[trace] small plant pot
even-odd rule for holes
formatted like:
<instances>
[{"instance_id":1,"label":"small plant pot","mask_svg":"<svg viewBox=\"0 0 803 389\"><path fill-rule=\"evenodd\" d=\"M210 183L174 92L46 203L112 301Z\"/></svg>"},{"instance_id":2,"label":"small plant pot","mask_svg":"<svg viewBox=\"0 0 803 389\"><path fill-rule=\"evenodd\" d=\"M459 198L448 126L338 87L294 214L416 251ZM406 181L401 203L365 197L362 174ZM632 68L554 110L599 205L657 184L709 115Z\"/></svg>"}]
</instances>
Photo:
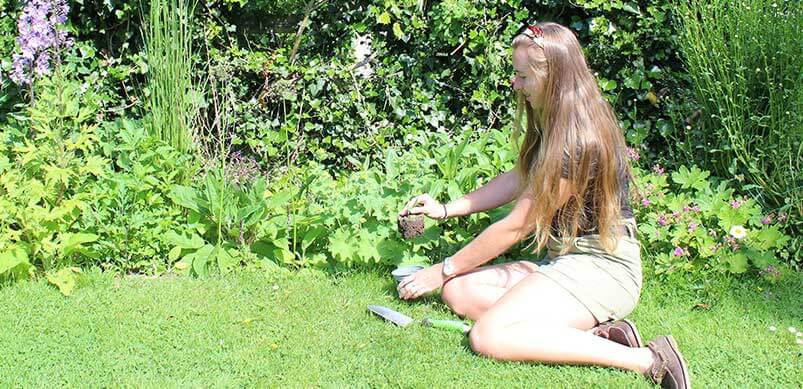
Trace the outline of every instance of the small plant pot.
<instances>
[{"instance_id":1,"label":"small plant pot","mask_svg":"<svg viewBox=\"0 0 803 389\"><path fill-rule=\"evenodd\" d=\"M425 267L424 266L418 265L410 265L408 266L403 266L396 269L391 273L397 282L401 282L404 278L421 270Z\"/></svg>"},{"instance_id":2,"label":"small plant pot","mask_svg":"<svg viewBox=\"0 0 803 389\"><path fill-rule=\"evenodd\" d=\"M410 239L423 234L424 230L424 224L423 215L410 215L406 216L398 216L397 222L398 228L404 239Z\"/></svg>"}]
</instances>

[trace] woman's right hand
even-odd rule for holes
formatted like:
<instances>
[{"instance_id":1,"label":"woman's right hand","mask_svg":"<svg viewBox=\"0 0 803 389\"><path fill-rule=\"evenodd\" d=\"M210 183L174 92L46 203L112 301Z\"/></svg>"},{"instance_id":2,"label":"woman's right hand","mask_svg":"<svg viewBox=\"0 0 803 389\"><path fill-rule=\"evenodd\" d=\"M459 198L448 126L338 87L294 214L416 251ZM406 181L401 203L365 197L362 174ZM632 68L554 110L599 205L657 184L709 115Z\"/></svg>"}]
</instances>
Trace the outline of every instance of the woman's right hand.
<instances>
[{"instance_id":1,"label":"woman's right hand","mask_svg":"<svg viewBox=\"0 0 803 389\"><path fill-rule=\"evenodd\" d=\"M422 214L433 219L443 219L446 215L446 210L444 205L436 201L428 194L423 194L414 197L408 202L399 214L399 216L417 215Z\"/></svg>"}]
</instances>

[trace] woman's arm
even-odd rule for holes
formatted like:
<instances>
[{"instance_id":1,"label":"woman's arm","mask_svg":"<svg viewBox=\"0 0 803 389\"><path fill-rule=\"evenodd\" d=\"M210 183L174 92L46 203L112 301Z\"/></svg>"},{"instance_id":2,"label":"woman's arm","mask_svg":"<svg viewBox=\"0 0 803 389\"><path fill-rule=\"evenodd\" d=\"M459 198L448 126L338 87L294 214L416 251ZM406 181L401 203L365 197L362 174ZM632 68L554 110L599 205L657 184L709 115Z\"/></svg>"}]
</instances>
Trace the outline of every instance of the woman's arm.
<instances>
[{"instance_id":1,"label":"woman's arm","mask_svg":"<svg viewBox=\"0 0 803 389\"><path fill-rule=\"evenodd\" d=\"M527 220L534 203L531 190L526 190L519 197L512 211L503 219L491 225L467 245L452 256L450 262L452 269L451 277L464 273L473 269L503 253L516 243L528 235L533 227ZM442 286L448 279L443 273L443 263L441 262L407 277L398 285L399 295L402 299L413 299L438 288ZM559 204L563 204L569 197L567 190L568 186L565 179L561 179L560 184Z\"/></svg>"},{"instance_id":2,"label":"woman's arm","mask_svg":"<svg viewBox=\"0 0 803 389\"><path fill-rule=\"evenodd\" d=\"M449 217L456 216L464 216L483 211L497 208L510 202L514 199L520 180L518 173L515 168L496 177L480 188L466 195L459 199L446 204L447 214Z\"/></svg>"},{"instance_id":3,"label":"woman's arm","mask_svg":"<svg viewBox=\"0 0 803 389\"><path fill-rule=\"evenodd\" d=\"M533 202L532 191L528 189L521 194L511 212L504 218L486 228L482 233L452 256L450 261L455 275L469 271L487 262L508 250L512 246L524 238L531 232L533 227L527 221L528 216L532 210ZM565 204L569 197L567 180L561 179L559 185L559 204Z\"/></svg>"}]
</instances>

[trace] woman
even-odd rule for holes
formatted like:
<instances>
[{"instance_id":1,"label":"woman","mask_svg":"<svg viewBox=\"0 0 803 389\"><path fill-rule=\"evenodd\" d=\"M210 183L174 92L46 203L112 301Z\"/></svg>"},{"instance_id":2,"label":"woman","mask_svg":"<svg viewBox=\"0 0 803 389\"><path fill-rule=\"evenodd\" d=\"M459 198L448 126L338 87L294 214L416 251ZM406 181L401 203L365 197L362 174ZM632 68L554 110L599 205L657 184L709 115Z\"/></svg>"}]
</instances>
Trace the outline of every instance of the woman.
<instances>
[{"instance_id":1,"label":"woman","mask_svg":"<svg viewBox=\"0 0 803 389\"><path fill-rule=\"evenodd\" d=\"M527 124L516 168L497 177L483 187L449 204L440 204L427 195L415 196L400 214L422 214L438 220L492 209L515 200L515 205L509 215L485 229L479 236L452 256L403 280L399 286L400 298L412 299L442 287L442 299L456 313L476 321L469 335L471 347L480 354L496 359L609 366L640 372L665 387L689 388L689 374L672 336L660 336L644 347L632 322L621 320L635 308L641 289L640 246L635 236L635 222L628 200L629 169L624 155L625 143L612 110L602 97L575 36L568 28L549 22L526 28L513 39L513 65L516 73L511 85L518 95L517 135L523 121ZM548 249L548 262L536 264L526 261L479 267L530 235L534 250Z\"/></svg>"}]
</instances>

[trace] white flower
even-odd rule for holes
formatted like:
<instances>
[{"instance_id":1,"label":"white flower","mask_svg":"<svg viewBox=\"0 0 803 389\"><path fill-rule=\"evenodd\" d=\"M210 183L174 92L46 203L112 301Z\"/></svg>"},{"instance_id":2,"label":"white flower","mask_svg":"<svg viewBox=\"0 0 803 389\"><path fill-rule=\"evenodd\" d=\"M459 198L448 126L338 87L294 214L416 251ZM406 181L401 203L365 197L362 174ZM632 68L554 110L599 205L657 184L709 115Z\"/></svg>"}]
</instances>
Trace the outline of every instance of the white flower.
<instances>
[{"instance_id":1,"label":"white flower","mask_svg":"<svg viewBox=\"0 0 803 389\"><path fill-rule=\"evenodd\" d=\"M799 337L803 336L803 332L798 332L794 335L797 337Z\"/></svg>"},{"instance_id":2,"label":"white flower","mask_svg":"<svg viewBox=\"0 0 803 389\"><path fill-rule=\"evenodd\" d=\"M798 338L797 340L796 338L796 343L802 345L803 345L803 339Z\"/></svg>"},{"instance_id":3,"label":"white flower","mask_svg":"<svg viewBox=\"0 0 803 389\"><path fill-rule=\"evenodd\" d=\"M778 329L774 326L769 326L769 331L774 332Z\"/></svg>"},{"instance_id":4,"label":"white flower","mask_svg":"<svg viewBox=\"0 0 803 389\"><path fill-rule=\"evenodd\" d=\"M791 333L795 333L797 330L796 331L795 327L788 327L788 331Z\"/></svg>"},{"instance_id":5,"label":"white flower","mask_svg":"<svg viewBox=\"0 0 803 389\"><path fill-rule=\"evenodd\" d=\"M730 230L729 233L733 238L737 239L741 239L747 236L747 231L743 226L739 225L733 225Z\"/></svg>"},{"instance_id":6,"label":"white flower","mask_svg":"<svg viewBox=\"0 0 803 389\"><path fill-rule=\"evenodd\" d=\"M279 286L277 285L273 285L272 289L274 290L274 291L279 289Z\"/></svg>"}]
</instances>

